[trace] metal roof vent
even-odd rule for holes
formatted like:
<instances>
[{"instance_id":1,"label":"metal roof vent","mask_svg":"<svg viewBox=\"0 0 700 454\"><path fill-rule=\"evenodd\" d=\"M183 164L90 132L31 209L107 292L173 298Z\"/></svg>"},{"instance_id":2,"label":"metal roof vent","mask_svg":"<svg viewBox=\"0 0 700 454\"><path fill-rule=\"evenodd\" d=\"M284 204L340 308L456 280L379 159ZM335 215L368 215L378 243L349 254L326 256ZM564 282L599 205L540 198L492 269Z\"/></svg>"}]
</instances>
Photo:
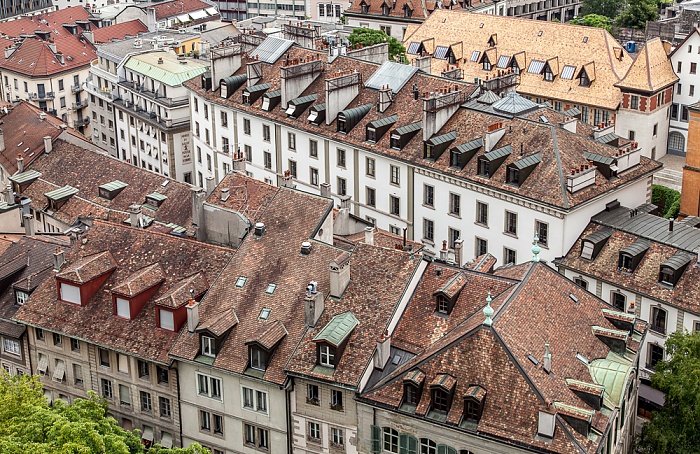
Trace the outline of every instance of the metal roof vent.
<instances>
[{"instance_id":1,"label":"metal roof vent","mask_svg":"<svg viewBox=\"0 0 700 454\"><path fill-rule=\"evenodd\" d=\"M265 226L263 222L259 222L255 224L254 229L254 236L258 238L262 237L265 230Z\"/></svg>"},{"instance_id":2,"label":"metal roof vent","mask_svg":"<svg viewBox=\"0 0 700 454\"><path fill-rule=\"evenodd\" d=\"M311 242L306 241L301 243L301 254L304 255L309 255L311 251L312 247L312 246Z\"/></svg>"}]
</instances>

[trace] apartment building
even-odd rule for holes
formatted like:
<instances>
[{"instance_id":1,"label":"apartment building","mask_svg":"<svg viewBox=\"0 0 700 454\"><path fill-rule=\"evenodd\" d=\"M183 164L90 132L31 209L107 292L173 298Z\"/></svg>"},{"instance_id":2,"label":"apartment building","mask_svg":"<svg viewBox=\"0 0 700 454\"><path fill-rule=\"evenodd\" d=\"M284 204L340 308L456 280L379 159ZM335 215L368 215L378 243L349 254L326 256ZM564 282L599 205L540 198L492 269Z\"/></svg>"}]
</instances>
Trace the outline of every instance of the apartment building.
<instances>
[{"instance_id":1,"label":"apartment building","mask_svg":"<svg viewBox=\"0 0 700 454\"><path fill-rule=\"evenodd\" d=\"M650 176L660 165L643 157L636 143L612 135L612 125L591 127L564 114L545 108L514 93L502 98L464 82L423 74L415 67L389 62L379 65L346 56L329 57L324 51L303 49L279 38L271 38L226 72L212 72L212 80L221 81L217 87L207 78L186 83L191 92L195 183L204 186L209 177L218 182L239 156L246 161L245 170L254 178L279 185L287 171L299 189L320 194L325 187L338 203L348 196L352 214L385 230L421 242L435 254L446 240L451 254L457 239L465 240L459 264L490 251L502 263L516 263L529 254L529 246L518 237L538 232L545 259L552 260L566 253L580 233L580 226L614 200L636 206L649 201Z\"/></svg>"},{"instance_id":2,"label":"apartment building","mask_svg":"<svg viewBox=\"0 0 700 454\"><path fill-rule=\"evenodd\" d=\"M696 27L683 39L669 55L672 67L679 79L674 87L673 102L671 107L668 146L668 153L685 156L688 141L689 119L690 121L689 107L700 100L700 96L695 94L695 88L697 80L697 66L700 61L699 57L700 51L700 35Z\"/></svg>"},{"instance_id":3,"label":"apartment building","mask_svg":"<svg viewBox=\"0 0 700 454\"><path fill-rule=\"evenodd\" d=\"M109 412L126 430L139 429L144 444L160 443L164 447L180 446L181 422L178 403L181 378L168 356L168 350L175 341L186 320L186 304L202 297L232 255L230 250L162 233L95 220L85 233L74 232L74 240L81 245L68 252L57 252L57 272L43 282L17 312L15 319L29 327L29 338L33 373L40 375L47 397L69 401L85 397L88 390L94 391L110 403Z\"/></svg>"},{"instance_id":4,"label":"apartment building","mask_svg":"<svg viewBox=\"0 0 700 454\"><path fill-rule=\"evenodd\" d=\"M90 135L90 119L86 110L88 104L82 85L87 77L91 61L95 58L96 48L80 34L84 31L90 31L92 24L88 19L90 14L85 8L78 6L62 10L0 23L0 31L5 37L5 52L0 61L0 74L3 86L1 98L7 102L28 101L43 110L59 117L70 127L86 135Z\"/></svg>"},{"instance_id":5,"label":"apartment building","mask_svg":"<svg viewBox=\"0 0 700 454\"><path fill-rule=\"evenodd\" d=\"M349 25L353 27L361 27L382 30L388 35L403 42L408 28L412 32L430 16L435 10L453 11L468 11L476 13L505 16L508 11L513 9L506 7L511 4L504 0L482 0L475 2L470 0L449 2L441 2L421 0L416 3L409 1L394 1L372 2L368 0L362 0L351 3L345 12L340 11L347 19ZM319 15L319 20L323 20L324 15L328 19L328 9L319 1L317 9L314 13Z\"/></svg>"},{"instance_id":6,"label":"apartment building","mask_svg":"<svg viewBox=\"0 0 700 454\"><path fill-rule=\"evenodd\" d=\"M114 23L119 24L137 19L146 24L150 32L171 28L189 27L220 19L221 17L215 4L200 0L172 0L164 2L140 2L126 7L114 17Z\"/></svg>"},{"instance_id":7,"label":"apartment building","mask_svg":"<svg viewBox=\"0 0 700 454\"><path fill-rule=\"evenodd\" d=\"M640 414L648 418L650 410L664 404L663 395L649 386L656 362L666 359L665 340L675 331L697 332L700 327L700 313L695 302L698 278L697 249L700 244L700 219L690 216L679 222L658 217L648 213L656 207L652 205L644 205L632 209L621 206L595 215L573 247L557 264L559 271L580 286L605 300L617 310L648 321L649 329L645 342L640 346Z\"/></svg>"},{"instance_id":8,"label":"apartment building","mask_svg":"<svg viewBox=\"0 0 700 454\"><path fill-rule=\"evenodd\" d=\"M498 94L514 91L538 103L547 103L556 110L592 125L614 124L616 135L638 142L644 156L657 159L666 154L667 122L671 112L673 85L677 80L662 44L658 39L650 40L634 59L604 29L533 20L487 15L479 15L456 11L439 10L403 39L410 62L423 71L476 83Z\"/></svg>"},{"instance_id":9,"label":"apartment building","mask_svg":"<svg viewBox=\"0 0 700 454\"><path fill-rule=\"evenodd\" d=\"M0 281L2 285L0 292L0 336L2 344L0 352L0 365L5 372L11 375L32 374L33 368L30 359L30 354L26 326L13 320L15 313L27 300L33 291L45 280L51 277L54 264L54 251L58 248L66 249L70 247L68 237L38 235L21 237L15 240L3 239L0 245L1 252L0 257Z\"/></svg>"},{"instance_id":10,"label":"apartment building","mask_svg":"<svg viewBox=\"0 0 700 454\"><path fill-rule=\"evenodd\" d=\"M15 19L19 16L25 15L35 15L51 11L54 9L51 0L9 0L2 3L0 7L0 21L7 20L11 20Z\"/></svg>"},{"instance_id":11,"label":"apartment building","mask_svg":"<svg viewBox=\"0 0 700 454\"><path fill-rule=\"evenodd\" d=\"M130 162L134 165L188 183L192 183L191 163L192 159L189 107L189 94L183 84L193 78L197 78L207 71L208 65L193 59L184 59L171 52L150 52L129 56L124 65L124 79L117 84L118 98L113 101L120 159Z\"/></svg>"},{"instance_id":12,"label":"apartment building","mask_svg":"<svg viewBox=\"0 0 700 454\"><path fill-rule=\"evenodd\" d=\"M111 157L104 153L91 150L92 146L86 141L78 142L60 139L54 142L50 150L46 151L22 171L11 176L10 180L17 203L5 208L0 215L0 224L8 231L17 231L21 221L26 224L28 218L35 232L63 232L87 218L104 220L118 224L129 224L136 227L164 232L183 237L194 236L190 196L190 186L136 167Z\"/></svg>"},{"instance_id":13,"label":"apartment building","mask_svg":"<svg viewBox=\"0 0 700 454\"><path fill-rule=\"evenodd\" d=\"M631 315L613 309L602 300L580 288L538 260L539 247L534 246L532 262L498 269L491 275L451 267L443 261L429 265L399 324L390 336L391 348L398 349L395 358L382 370L375 370L369 380L372 384L358 399L358 451L369 453L397 452L448 453L586 452L595 453L631 453L634 439L639 347L647 331L647 324Z\"/></svg>"}]
</instances>

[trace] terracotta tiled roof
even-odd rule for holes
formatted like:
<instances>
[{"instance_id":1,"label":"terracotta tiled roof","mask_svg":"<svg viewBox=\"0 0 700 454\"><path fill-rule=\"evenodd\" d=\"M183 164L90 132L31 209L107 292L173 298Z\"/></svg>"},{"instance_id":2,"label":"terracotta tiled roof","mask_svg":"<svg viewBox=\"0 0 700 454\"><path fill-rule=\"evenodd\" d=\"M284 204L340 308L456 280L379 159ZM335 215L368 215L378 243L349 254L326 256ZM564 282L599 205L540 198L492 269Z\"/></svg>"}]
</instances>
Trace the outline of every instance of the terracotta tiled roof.
<instances>
[{"instance_id":1,"label":"terracotta tiled roof","mask_svg":"<svg viewBox=\"0 0 700 454\"><path fill-rule=\"evenodd\" d=\"M246 341L246 344L255 342L259 344L270 352L288 333L283 322L278 320L267 326L263 326Z\"/></svg>"},{"instance_id":2,"label":"terracotta tiled roof","mask_svg":"<svg viewBox=\"0 0 700 454\"><path fill-rule=\"evenodd\" d=\"M164 274L163 269L160 263L157 262L138 270L118 284L113 287L112 292L129 297L133 297L163 282L166 278Z\"/></svg>"},{"instance_id":3,"label":"terracotta tiled roof","mask_svg":"<svg viewBox=\"0 0 700 454\"><path fill-rule=\"evenodd\" d=\"M674 84L678 79L671 65L667 54L660 38L654 38L646 43L644 47L639 53L623 79L615 85L620 88L653 93Z\"/></svg>"},{"instance_id":4,"label":"terracotta tiled roof","mask_svg":"<svg viewBox=\"0 0 700 454\"><path fill-rule=\"evenodd\" d=\"M359 387L361 378L376 348L379 335L385 331L409 283L420 263L420 257L402 251L359 243L349 261L351 281L340 299L330 298L326 300L324 312L315 327L308 330L288 364L287 369L290 373L320 378L353 387ZM312 341L333 318L348 311L352 312L359 322L346 340L347 346L331 375L315 368L317 362L315 345Z\"/></svg>"},{"instance_id":5,"label":"terracotta tiled roof","mask_svg":"<svg viewBox=\"0 0 700 454\"><path fill-rule=\"evenodd\" d=\"M91 14L87 9L81 6L75 6L28 17L24 17L14 20L0 23L0 33L10 37L18 37L24 34L33 34L37 30L57 30L59 35L64 32L68 33L63 26L63 24L74 24L78 21L87 21Z\"/></svg>"},{"instance_id":6,"label":"terracotta tiled roof","mask_svg":"<svg viewBox=\"0 0 700 454\"><path fill-rule=\"evenodd\" d=\"M480 62L482 53L489 50L488 40L493 34L497 34L498 42L494 49L498 56L512 57L524 51L522 61L518 61L521 71L518 92L536 97L566 101L579 105L597 106L616 111L621 100L621 92L613 85L621 80L632 64L632 59L618 42L604 29L536 20L444 10L436 10L420 27L404 36L404 45L408 48L411 42L419 42L433 38L436 46L451 46L456 43L462 43L465 56L458 66L464 70L464 80L492 78L505 69L497 67L498 60L491 61L492 69L485 72ZM527 72L532 61L545 62L558 57L558 65L561 70L567 65L575 67L572 79L565 79L559 76L552 81L545 81L543 75ZM581 87L576 77L583 66L594 62L595 79L589 87ZM432 58L431 72L438 75L449 66L447 60ZM478 52L479 57L476 62L471 61L472 52Z\"/></svg>"},{"instance_id":7,"label":"terracotta tiled roof","mask_svg":"<svg viewBox=\"0 0 700 454\"><path fill-rule=\"evenodd\" d=\"M17 157L21 154L24 160L25 167L42 154L44 149L43 137L50 136L54 141L63 130L59 127L64 122L56 117L42 111L37 107L28 102L22 101L0 118L4 123L1 128L3 133L6 148L0 152L0 163L11 175L17 171ZM43 121L40 117L41 113L47 116Z\"/></svg>"},{"instance_id":8,"label":"terracotta tiled roof","mask_svg":"<svg viewBox=\"0 0 700 454\"><path fill-rule=\"evenodd\" d=\"M96 344L162 363L169 363L168 350L178 334L156 327L156 310L154 302L170 291L172 287L194 272L201 271L208 280L213 281L219 274L232 255L231 250L173 236L156 233L150 231L96 221L83 237L86 241L77 249L66 254L66 265L69 269L84 258L103 253L110 253L118 265L104 284L83 307L57 302L56 285L52 278L42 283L16 315L17 319L25 323L70 336L80 337ZM115 316L110 291L142 269L144 263L159 261L166 278L156 293L132 321Z\"/></svg>"},{"instance_id":9,"label":"terracotta tiled roof","mask_svg":"<svg viewBox=\"0 0 700 454\"><path fill-rule=\"evenodd\" d=\"M250 105L244 105L238 92L223 100L218 91L203 91L200 81L190 80L185 85L211 102L236 108L316 135L320 134L335 141L416 165L421 168L493 188L566 210L632 181L647 177L661 165L646 158L641 158L641 164L619 174L620 179L608 180L598 173L595 184L571 194L565 189L565 175L570 169L590 164L584 155L584 151L591 151L604 156L613 156L619 149L557 127L565 116L550 109L541 108L526 114L525 118L509 118L475 110L460 108L437 134L456 132L455 146L484 136L492 123L501 122L506 130L498 146L510 145L514 151L490 178L478 176L478 157L486 153L482 146L462 171L450 166L450 152L444 152L435 162L424 159L423 137L420 130L401 151L390 148L390 132L375 143L366 141L366 127L370 122L397 114L396 128L420 122L423 118L423 101L414 99L412 88L414 84L419 93L437 92L447 85L451 90L458 89L466 96L472 94L476 88L472 85L419 73L412 76L395 96L389 108L383 113L371 109L348 134L338 133L336 121L318 126L307 121L307 113L295 119L288 117L281 108L266 112L261 109L262 97ZM357 70L364 82L378 70L378 65L342 56L335 59L300 96L318 94L316 104L325 103L325 80L334 74ZM541 159L528 178L517 187L506 182L506 167L520 158L540 153ZM264 78L261 82L270 83L269 91L280 89L280 70L287 59L281 58L273 64L262 63ZM362 86L347 109L378 102L378 91ZM323 53L294 46L288 52L290 60L325 57ZM536 113L549 119L547 124L533 117ZM242 68L235 74L244 74L247 60L244 56ZM584 134L590 132L590 128L582 126L580 132Z\"/></svg>"},{"instance_id":10,"label":"terracotta tiled roof","mask_svg":"<svg viewBox=\"0 0 700 454\"><path fill-rule=\"evenodd\" d=\"M0 289L0 335L16 338L20 337L25 330L25 326L11 321L19 307L16 303L15 288L31 293L43 280L50 276L53 265L53 254L57 247L64 249L69 249L70 243L67 238L63 237L35 235L30 237L23 237L15 242L3 242L3 246L7 246L0 255L0 263L7 263L21 257L25 265L10 275L3 278L3 285Z\"/></svg>"},{"instance_id":11,"label":"terracotta tiled roof","mask_svg":"<svg viewBox=\"0 0 700 454\"><path fill-rule=\"evenodd\" d=\"M610 386L607 376L603 383L596 382L602 377L595 372L598 365L609 361L631 371L637 356L628 352L625 358L615 355L608 346L593 333L592 325L604 330L617 329L602 313L609 305L541 263L528 263L516 268L526 270L521 281L494 299L491 305L495 311L491 328L482 325L485 318L480 310L474 310L472 315L458 315L455 327L434 341L426 341L424 350L380 381L375 388L363 394L359 399L398 408L403 398L403 382L407 374L419 367L431 385L442 382L447 373L456 381L455 396L480 395L477 386L487 390L483 412L476 429L477 433L498 437L501 441L559 453L579 452L579 447L586 452L595 452L606 440L602 437L585 437L570 426L566 431L556 429L553 441L545 444L536 436L538 410L547 411L547 402L555 403L554 409L564 415L596 421L597 429L604 431L611 422L608 414L588 405L575 391L601 389L599 385L605 385L605 406L617 406L625 393L628 375L621 373L621 385ZM464 407L457 398L446 415L446 423L459 431ZM425 386L415 411L416 417L429 417L430 392ZM435 324L404 317L398 328L407 323L416 331L433 332ZM552 358L550 374L543 370L541 361L547 343ZM408 308L420 297L420 285ZM433 312L432 306L423 310L424 318ZM643 333L633 333L636 339L642 339ZM428 268L423 280L434 271ZM559 424L567 426L566 419L560 419ZM474 302L483 305L483 296ZM454 310L448 318L455 316Z\"/></svg>"},{"instance_id":12,"label":"terracotta tiled roof","mask_svg":"<svg viewBox=\"0 0 700 454\"><path fill-rule=\"evenodd\" d=\"M94 41L96 44L103 43L107 43L113 40L120 40L125 38L138 36L138 33L143 33L148 32L148 28L138 19L134 19L134 20L96 29L93 31Z\"/></svg>"},{"instance_id":13,"label":"terracotta tiled roof","mask_svg":"<svg viewBox=\"0 0 700 454\"><path fill-rule=\"evenodd\" d=\"M398 249L403 250L403 237L400 235L393 234L385 230L375 227L374 230L374 245L392 249ZM365 234L364 231L354 234L343 236L335 237L346 242L347 242L353 246L359 242L365 242ZM405 244L412 246L413 253L419 251L425 246L421 243L415 241L407 240ZM344 247L337 244L336 245L340 247Z\"/></svg>"},{"instance_id":14,"label":"terracotta tiled roof","mask_svg":"<svg viewBox=\"0 0 700 454\"><path fill-rule=\"evenodd\" d=\"M219 332L231 328L218 353L212 366L241 374L247 369L249 355L245 341L253 338L263 326L267 327L277 321L283 322L288 334L278 343L262 379L281 385L287 379L283 368L305 331L304 311L300 310L308 283L314 280L318 282L318 290L327 294L329 287L329 263L339 254L336 248L314 240L310 255L299 254L301 243L314 238L324 219L330 218L332 200L286 188L279 188L258 221L265 224L265 231L260 239L248 234L237 251L235 260L231 260L200 303L200 324L197 330L214 329ZM171 352L171 356L193 360L198 356L199 346L198 336L181 335ZM247 277L243 287L236 287L237 277ZM259 317L263 309L270 309L266 319ZM274 291L268 292L269 284L276 284ZM220 327L218 322L222 316L225 320Z\"/></svg>"},{"instance_id":15,"label":"terracotta tiled roof","mask_svg":"<svg viewBox=\"0 0 700 454\"><path fill-rule=\"evenodd\" d=\"M243 173L238 172L234 172L226 175L207 198L206 202L213 205L235 211L244 215L253 223L261 216L265 208L272 199L277 191L276 187L259 180L247 176ZM222 190L228 189L229 196L224 202L222 199Z\"/></svg>"},{"instance_id":16,"label":"terracotta tiled roof","mask_svg":"<svg viewBox=\"0 0 700 454\"><path fill-rule=\"evenodd\" d=\"M149 5L148 8L156 10L156 20L160 21L166 18L177 16L182 14L210 8L212 7L212 5L200 0L174 0L172 1Z\"/></svg>"},{"instance_id":17,"label":"terracotta tiled roof","mask_svg":"<svg viewBox=\"0 0 700 454\"><path fill-rule=\"evenodd\" d=\"M46 207L46 192L68 184L80 190L52 215L70 225L79 216L89 216L118 223L122 223L129 218L129 206L133 204L145 204L147 195L156 192L168 196L155 211L144 206L141 213L155 218L157 222L164 224L172 223L192 231L191 186L145 170L98 152L85 149L59 139L54 144L52 152L41 156L30 164L30 168L42 174L41 178L30 185L22 194L32 199L35 208L40 210ZM98 187L116 180L124 181L128 185L111 200L100 197Z\"/></svg>"},{"instance_id":18,"label":"terracotta tiled roof","mask_svg":"<svg viewBox=\"0 0 700 454\"><path fill-rule=\"evenodd\" d=\"M400 19L406 22L419 22L425 19L435 8L435 2L428 0L411 0L413 1L400 0L395 2L378 0L359 0L352 3L346 12L353 16L368 17L374 16L383 17L389 17L393 19ZM412 13L410 18L405 17L404 8L404 4L411 9ZM389 15L383 15L382 6L386 3L389 8ZM364 14L362 7L364 3L367 7L367 12Z\"/></svg>"},{"instance_id":19,"label":"terracotta tiled roof","mask_svg":"<svg viewBox=\"0 0 700 454\"><path fill-rule=\"evenodd\" d=\"M197 272L173 284L170 289L155 300L155 305L166 307L178 308L186 304L192 299L201 297L209 287L209 283L202 272Z\"/></svg>"},{"instance_id":20,"label":"terracotta tiled roof","mask_svg":"<svg viewBox=\"0 0 700 454\"><path fill-rule=\"evenodd\" d=\"M114 270L117 265L112 255L108 250L85 256L65 266L59 274L55 275L59 278L73 282L77 284L83 284L91 281L96 278Z\"/></svg>"}]
</instances>

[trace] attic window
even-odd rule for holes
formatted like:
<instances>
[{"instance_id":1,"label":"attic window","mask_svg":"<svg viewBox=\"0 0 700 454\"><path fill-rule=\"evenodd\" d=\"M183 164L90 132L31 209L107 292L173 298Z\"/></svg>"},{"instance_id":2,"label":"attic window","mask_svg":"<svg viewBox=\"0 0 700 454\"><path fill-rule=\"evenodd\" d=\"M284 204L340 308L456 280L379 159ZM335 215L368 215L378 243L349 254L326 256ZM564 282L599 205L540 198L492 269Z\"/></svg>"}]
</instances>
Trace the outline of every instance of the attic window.
<instances>
[{"instance_id":1,"label":"attic window","mask_svg":"<svg viewBox=\"0 0 700 454\"><path fill-rule=\"evenodd\" d=\"M122 190L128 186L128 184L120 181L116 180L109 183L99 186L98 191L100 197L107 200L113 200Z\"/></svg>"},{"instance_id":2,"label":"attic window","mask_svg":"<svg viewBox=\"0 0 700 454\"><path fill-rule=\"evenodd\" d=\"M587 35L586 37L585 35L583 38L583 43L587 43L588 39Z\"/></svg>"},{"instance_id":3,"label":"attic window","mask_svg":"<svg viewBox=\"0 0 700 454\"><path fill-rule=\"evenodd\" d=\"M249 348L249 355L250 367L257 370L264 371L266 370L268 361L268 352L259 347L251 345Z\"/></svg>"},{"instance_id":4,"label":"attic window","mask_svg":"<svg viewBox=\"0 0 700 454\"><path fill-rule=\"evenodd\" d=\"M209 336L201 335L201 355L209 357L216 357L216 348L215 339Z\"/></svg>"},{"instance_id":5,"label":"attic window","mask_svg":"<svg viewBox=\"0 0 700 454\"><path fill-rule=\"evenodd\" d=\"M552 82L554 79L554 75L549 65L547 63L544 67L543 71L544 75L544 80L547 81Z\"/></svg>"},{"instance_id":6,"label":"attic window","mask_svg":"<svg viewBox=\"0 0 700 454\"><path fill-rule=\"evenodd\" d=\"M151 206L152 207L157 208L161 206L161 205L167 198L168 197L164 195L156 192L150 194L146 196L146 204Z\"/></svg>"},{"instance_id":7,"label":"attic window","mask_svg":"<svg viewBox=\"0 0 700 454\"><path fill-rule=\"evenodd\" d=\"M590 85L590 79L584 69L583 71L583 68L579 74L579 85L583 87L589 87Z\"/></svg>"},{"instance_id":8,"label":"attic window","mask_svg":"<svg viewBox=\"0 0 700 454\"><path fill-rule=\"evenodd\" d=\"M480 403L473 399L469 398L465 398L464 405L464 412L463 419L467 421L473 422L477 422L480 420L482 407L481 407Z\"/></svg>"},{"instance_id":9,"label":"attic window","mask_svg":"<svg viewBox=\"0 0 700 454\"><path fill-rule=\"evenodd\" d=\"M472 54L470 60L472 62L476 62L479 60L480 52L481 51L475 50Z\"/></svg>"},{"instance_id":10,"label":"attic window","mask_svg":"<svg viewBox=\"0 0 700 454\"><path fill-rule=\"evenodd\" d=\"M259 319L263 320L267 320L268 319L271 312L271 309L269 308L263 308L260 313L259 315Z\"/></svg>"},{"instance_id":11,"label":"attic window","mask_svg":"<svg viewBox=\"0 0 700 454\"><path fill-rule=\"evenodd\" d=\"M327 367L335 367L335 356L336 350L333 346L324 343L319 345L318 361L319 365Z\"/></svg>"},{"instance_id":12,"label":"attic window","mask_svg":"<svg viewBox=\"0 0 700 454\"><path fill-rule=\"evenodd\" d=\"M61 282L60 285L60 298L61 300L69 303L81 305L80 287Z\"/></svg>"},{"instance_id":13,"label":"attic window","mask_svg":"<svg viewBox=\"0 0 700 454\"><path fill-rule=\"evenodd\" d=\"M248 279L247 277L240 276L236 281L235 286L236 288L240 288L244 287Z\"/></svg>"},{"instance_id":14,"label":"attic window","mask_svg":"<svg viewBox=\"0 0 700 454\"><path fill-rule=\"evenodd\" d=\"M450 310L450 300L444 295L439 294L436 298L436 308L437 312L444 314L449 314Z\"/></svg>"},{"instance_id":15,"label":"attic window","mask_svg":"<svg viewBox=\"0 0 700 454\"><path fill-rule=\"evenodd\" d=\"M534 74L541 74L543 68L545 64L545 62L537 60L532 60L528 68L528 72Z\"/></svg>"},{"instance_id":16,"label":"attic window","mask_svg":"<svg viewBox=\"0 0 700 454\"><path fill-rule=\"evenodd\" d=\"M675 271L669 267L661 267L659 277L659 282L666 285L673 286L676 284Z\"/></svg>"},{"instance_id":17,"label":"attic window","mask_svg":"<svg viewBox=\"0 0 700 454\"><path fill-rule=\"evenodd\" d=\"M594 247L594 243L590 241L583 241L582 243L581 258L591 260L593 256Z\"/></svg>"},{"instance_id":18,"label":"attic window","mask_svg":"<svg viewBox=\"0 0 700 454\"><path fill-rule=\"evenodd\" d=\"M361 11L363 14L367 14L368 12L369 5L367 3L363 2L361 4Z\"/></svg>"},{"instance_id":19,"label":"attic window","mask_svg":"<svg viewBox=\"0 0 700 454\"><path fill-rule=\"evenodd\" d=\"M409 383L404 383L404 389L403 404L413 406L417 406L420 398L419 388L413 384Z\"/></svg>"},{"instance_id":20,"label":"attic window","mask_svg":"<svg viewBox=\"0 0 700 454\"><path fill-rule=\"evenodd\" d=\"M387 16L388 16L390 11L389 7L385 4L383 4L382 7L382 15Z\"/></svg>"},{"instance_id":21,"label":"attic window","mask_svg":"<svg viewBox=\"0 0 700 454\"><path fill-rule=\"evenodd\" d=\"M404 17L406 18L410 18L412 15L412 9L407 5L409 4L405 4L404 7Z\"/></svg>"},{"instance_id":22,"label":"attic window","mask_svg":"<svg viewBox=\"0 0 700 454\"><path fill-rule=\"evenodd\" d=\"M159 309L159 327L163 329L171 331L175 331L174 313L171 311L163 309Z\"/></svg>"},{"instance_id":23,"label":"attic window","mask_svg":"<svg viewBox=\"0 0 700 454\"><path fill-rule=\"evenodd\" d=\"M266 290L266 294L270 294L270 295L274 294L275 291L277 287L277 284L271 283L267 286Z\"/></svg>"},{"instance_id":24,"label":"attic window","mask_svg":"<svg viewBox=\"0 0 700 454\"><path fill-rule=\"evenodd\" d=\"M446 391L440 388L436 388L432 390L431 403L431 410L436 412L445 413L449 410L449 406L450 394Z\"/></svg>"},{"instance_id":25,"label":"attic window","mask_svg":"<svg viewBox=\"0 0 700 454\"><path fill-rule=\"evenodd\" d=\"M127 319L131 319L130 302L128 299L118 297L115 298L116 312L116 316Z\"/></svg>"}]
</instances>

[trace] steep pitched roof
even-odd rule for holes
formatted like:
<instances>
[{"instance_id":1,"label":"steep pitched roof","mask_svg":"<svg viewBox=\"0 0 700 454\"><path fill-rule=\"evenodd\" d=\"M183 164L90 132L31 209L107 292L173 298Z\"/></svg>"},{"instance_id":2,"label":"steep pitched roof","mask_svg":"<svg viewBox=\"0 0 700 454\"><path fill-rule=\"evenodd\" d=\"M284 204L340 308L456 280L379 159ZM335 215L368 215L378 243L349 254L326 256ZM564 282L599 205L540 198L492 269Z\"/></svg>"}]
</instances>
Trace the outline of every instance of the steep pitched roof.
<instances>
[{"instance_id":1,"label":"steep pitched roof","mask_svg":"<svg viewBox=\"0 0 700 454\"><path fill-rule=\"evenodd\" d=\"M151 4L147 7L156 11L156 20L160 21L167 18L205 9L211 8L212 5L201 0L175 0L167 2Z\"/></svg>"},{"instance_id":2,"label":"steep pitched roof","mask_svg":"<svg viewBox=\"0 0 700 454\"><path fill-rule=\"evenodd\" d=\"M240 213L245 216L253 223L261 216L265 208L270 202L278 190L278 188L240 172L235 172L225 175L224 177L208 197L205 202L213 205ZM228 197L224 201L221 195L226 193L228 189Z\"/></svg>"},{"instance_id":3,"label":"steep pitched roof","mask_svg":"<svg viewBox=\"0 0 700 454\"><path fill-rule=\"evenodd\" d=\"M105 27L98 28L93 31L94 43L98 44L101 43L107 43L113 40L121 40L130 37L138 36L139 33L144 33L148 32L148 28L138 19L133 20Z\"/></svg>"},{"instance_id":4,"label":"steep pitched roof","mask_svg":"<svg viewBox=\"0 0 700 454\"><path fill-rule=\"evenodd\" d=\"M56 285L53 279L46 279L14 317L24 323L67 335L85 339L90 342L160 363L169 363L168 352L178 333L156 328L156 313L155 302L194 271L201 271L211 283L233 255L231 250L169 235L97 221L92 226L83 237L86 241L80 247L66 254L67 270L91 256L110 253L116 263L116 268L90 301L82 307L57 302ZM133 321L115 316L110 290L125 283L147 263L154 260L158 261L166 278Z\"/></svg>"},{"instance_id":5,"label":"steep pitched roof","mask_svg":"<svg viewBox=\"0 0 700 454\"><path fill-rule=\"evenodd\" d=\"M620 82L616 84L617 87L627 89L652 93L667 87L679 80L675 73L662 42L659 38L654 38L646 43L644 47L637 56L634 62Z\"/></svg>"}]
</instances>

